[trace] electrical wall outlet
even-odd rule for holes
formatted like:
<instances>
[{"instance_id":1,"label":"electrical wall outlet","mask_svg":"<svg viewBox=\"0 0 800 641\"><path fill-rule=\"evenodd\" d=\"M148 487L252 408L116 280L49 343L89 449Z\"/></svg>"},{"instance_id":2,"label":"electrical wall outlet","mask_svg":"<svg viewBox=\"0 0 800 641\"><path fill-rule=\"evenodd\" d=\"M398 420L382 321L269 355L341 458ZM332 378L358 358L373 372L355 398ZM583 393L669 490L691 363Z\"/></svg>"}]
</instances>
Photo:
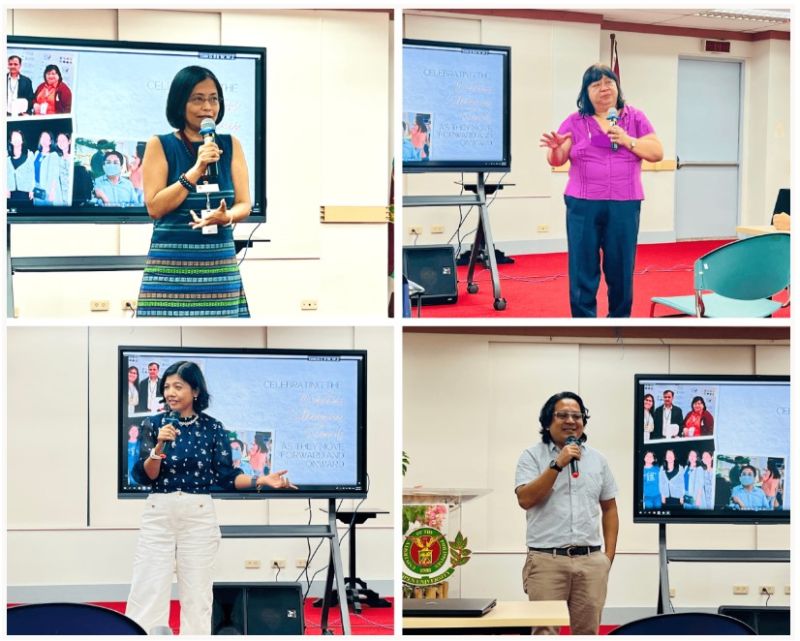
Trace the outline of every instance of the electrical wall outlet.
<instances>
[{"instance_id":1,"label":"electrical wall outlet","mask_svg":"<svg viewBox=\"0 0 800 641\"><path fill-rule=\"evenodd\" d=\"M312 311L317 310L318 304L315 299L303 299L300 306L302 311Z\"/></svg>"},{"instance_id":2,"label":"electrical wall outlet","mask_svg":"<svg viewBox=\"0 0 800 641\"><path fill-rule=\"evenodd\" d=\"M304 558L297 558L296 561L296 568L306 568L307 566L307 558L303 557Z\"/></svg>"},{"instance_id":3,"label":"electrical wall outlet","mask_svg":"<svg viewBox=\"0 0 800 641\"><path fill-rule=\"evenodd\" d=\"M110 303L109 300L104 300L96 299L90 301L90 311L95 312L100 312L109 311L110 307Z\"/></svg>"},{"instance_id":4,"label":"electrical wall outlet","mask_svg":"<svg viewBox=\"0 0 800 641\"><path fill-rule=\"evenodd\" d=\"M775 586L769 585L761 585L763 586L759 586L759 594L762 595L774 595L775 593Z\"/></svg>"},{"instance_id":5,"label":"electrical wall outlet","mask_svg":"<svg viewBox=\"0 0 800 641\"><path fill-rule=\"evenodd\" d=\"M669 592L669 597L671 598L675 598L676 596L676 588L674 587L670 587Z\"/></svg>"},{"instance_id":6,"label":"electrical wall outlet","mask_svg":"<svg viewBox=\"0 0 800 641\"><path fill-rule=\"evenodd\" d=\"M121 303L121 310L125 311L137 310L137 299L123 299Z\"/></svg>"},{"instance_id":7,"label":"electrical wall outlet","mask_svg":"<svg viewBox=\"0 0 800 641\"><path fill-rule=\"evenodd\" d=\"M790 595L790 587L789 585L785 585L784 588L784 594L786 595Z\"/></svg>"},{"instance_id":8,"label":"electrical wall outlet","mask_svg":"<svg viewBox=\"0 0 800 641\"><path fill-rule=\"evenodd\" d=\"M414 225L409 227L409 229L408 233L411 235L421 235L423 232L423 226L419 225Z\"/></svg>"},{"instance_id":9,"label":"electrical wall outlet","mask_svg":"<svg viewBox=\"0 0 800 641\"><path fill-rule=\"evenodd\" d=\"M733 588L733 594L736 595L747 595L749 592L749 587L746 585L734 585Z\"/></svg>"},{"instance_id":10,"label":"electrical wall outlet","mask_svg":"<svg viewBox=\"0 0 800 641\"><path fill-rule=\"evenodd\" d=\"M445 229L444 225L432 225L431 228L431 233L434 234L443 234L445 230Z\"/></svg>"},{"instance_id":11,"label":"electrical wall outlet","mask_svg":"<svg viewBox=\"0 0 800 641\"><path fill-rule=\"evenodd\" d=\"M261 565L261 561L260 560L252 559L248 559L250 560L245 560L245 569L260 569Z\"/></svg>"},{"instance_id":12,"label":"electrical wall outlet","mask_svg":"<svg viewBox=\"0 0 800 641\"><path fill-rule=\"evenodd\" d=\"M271 563L271 567L274 569L285 569L286 567L286 560L284 559L273 559Z\"/></svg>"},{"instance_id":13,"label":"electrical wall outlet","mask_svg":"<svg viewBox=\"0 0 800 641\"><path fill-rule=\"evenodd\" d=\"M551 230L549 230L549 225L545 224L540 224L542 225L537 225L537 233L547 233Z\"/></svg>"}]
</instances>

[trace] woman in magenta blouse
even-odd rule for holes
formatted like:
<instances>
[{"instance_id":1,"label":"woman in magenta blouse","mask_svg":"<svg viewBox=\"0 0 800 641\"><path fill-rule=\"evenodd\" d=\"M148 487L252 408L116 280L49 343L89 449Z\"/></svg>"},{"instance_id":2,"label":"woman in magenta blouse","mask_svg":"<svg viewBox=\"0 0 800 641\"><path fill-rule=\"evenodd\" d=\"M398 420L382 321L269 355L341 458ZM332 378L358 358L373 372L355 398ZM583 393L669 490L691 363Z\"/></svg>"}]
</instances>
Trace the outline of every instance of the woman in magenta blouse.
<instances>
[{"instance_id":1,"label":"woman in magenta blouse","mask_svg":"<svg viewBox=\"0 0 800 641\"><path fill-rule=\"evenodd\" d=\"M641 180L641 160L656 162L663 158L663 147L645 113L625 104L617 76L608 66L596 64L586 70L577 102L578 110L564 121L557 132L543 133L539 144L548 149L547 159L551 166L560 166L570 160L569 176L565 193L569 270L570 305L572 317L595 317L597 313L596 297L602 268L607 283L610 317L630 317L633 298L633 275L641 202L644 198Z\"/></svg>"}]
</instances>

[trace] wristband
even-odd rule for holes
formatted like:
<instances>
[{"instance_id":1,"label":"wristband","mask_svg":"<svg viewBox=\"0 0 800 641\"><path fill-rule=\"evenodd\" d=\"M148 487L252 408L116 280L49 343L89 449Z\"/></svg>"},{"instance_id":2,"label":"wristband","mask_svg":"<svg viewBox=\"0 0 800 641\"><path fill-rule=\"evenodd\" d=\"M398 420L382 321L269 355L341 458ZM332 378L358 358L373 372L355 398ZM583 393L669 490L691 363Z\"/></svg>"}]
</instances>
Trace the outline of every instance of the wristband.
<instances>
[{"instance_id":1,"label":"wristband","mask_svg":"<svg viewBox=\"0 0 800 641\"><path fill-rule=\"evenodd\" d=\"M256 476L252 476L251 479L250 487L251 489L255 489L258 487L257 483L258 477Z\"/></svg>"},{"instance_id":2,"label":"wristband","mask_svg":"<svg viewBox=\"0 0 800 641\"><path fill-rule=\"evenodd\" d=\"M149 458L154 460L158 460L160 463L165 457L166 459L166 454L159 454L157 453L155 448L154 448L150 450Z\"/></svg>"},{"instance_id":3,"label":"wristband","mask_svg":"<svg viewBox=\"0 0 800 641\"><path fill-rule=\"evenodd\" d=\"M183 172L178 178L178 182L189 192L195 192L196 186L190 182Z\"/></svg>"}]
</instances>

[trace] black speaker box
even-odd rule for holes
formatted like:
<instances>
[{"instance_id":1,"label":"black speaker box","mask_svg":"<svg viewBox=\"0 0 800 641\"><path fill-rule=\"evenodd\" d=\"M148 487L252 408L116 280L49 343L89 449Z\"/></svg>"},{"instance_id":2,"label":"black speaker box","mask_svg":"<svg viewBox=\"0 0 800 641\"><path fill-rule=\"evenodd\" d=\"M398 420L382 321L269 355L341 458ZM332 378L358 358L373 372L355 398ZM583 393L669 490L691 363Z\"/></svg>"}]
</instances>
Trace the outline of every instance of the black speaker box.
<instances>
[{"instance_id":1,"label":"black speaker box","mask_svg":"<svg viewBox=\"0 0 800 641\"><path fill-rule=\"evenodd\" d=\"M266 583L215 583L213 587L212 635L300 635L304 634L303 609L303 592L300 583L282 582L270 582Z\"/></svg>"},{"instance_id":2,"label":"black speaker box","mask_svg":"<svg viewBox=\"0 0 800 641\"><path fill-rule=\"evenodd\" d=\"M420 296L422 304L455 304L458 298L456 264L454 247L450 245L433 245L429 246L403 246L403 273L408 279L417 283L425 289L425 293Z\"/></svg>"},{"instance_id":3,"label":"black speaker box","mask_svg":"<svg viewBox=\"0 0 800 641\"><path fill-rule=\"evenodd\" d=\"M752 627L758 635L790 635L790 608L786 606L719 606L718 613L732 617Z\"/></svg>"}]
</instances>

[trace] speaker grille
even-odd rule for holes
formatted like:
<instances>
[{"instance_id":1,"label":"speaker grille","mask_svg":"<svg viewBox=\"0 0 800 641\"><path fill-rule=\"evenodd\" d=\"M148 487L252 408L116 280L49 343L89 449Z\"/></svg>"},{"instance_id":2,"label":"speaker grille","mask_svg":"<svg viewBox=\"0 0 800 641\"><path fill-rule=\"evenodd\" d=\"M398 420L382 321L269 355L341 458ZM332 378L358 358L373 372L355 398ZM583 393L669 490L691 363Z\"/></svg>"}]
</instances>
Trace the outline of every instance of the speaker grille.
<instances>
[{"instance_id":1,"label":"speaker grille","mask_svg":"<svg viewBox=\"0 0 800 641\"><path fill-rule=\"evenodd\" d=\"M214 597L212 615L212 634L217 635L237 635L244 634L267 635L302 635L304 631L303 616L303 601L302 587L297 583L217 583L213 587Z\"/></svg>"},{"instance_id":2,"label":"speaker grille","mask_svg":"<svg viewBox=\"0 0 800 641\"><path fill-rule=\"evenodd\" d=\"M403 272L408 279L415 282L425 288L425 292L421 297L422 304L451 304L456 303L458 298L456 265L454 248L449 245L433 245L431 246L407 246L403 248Z\"/></svg>"}]
</instances>

